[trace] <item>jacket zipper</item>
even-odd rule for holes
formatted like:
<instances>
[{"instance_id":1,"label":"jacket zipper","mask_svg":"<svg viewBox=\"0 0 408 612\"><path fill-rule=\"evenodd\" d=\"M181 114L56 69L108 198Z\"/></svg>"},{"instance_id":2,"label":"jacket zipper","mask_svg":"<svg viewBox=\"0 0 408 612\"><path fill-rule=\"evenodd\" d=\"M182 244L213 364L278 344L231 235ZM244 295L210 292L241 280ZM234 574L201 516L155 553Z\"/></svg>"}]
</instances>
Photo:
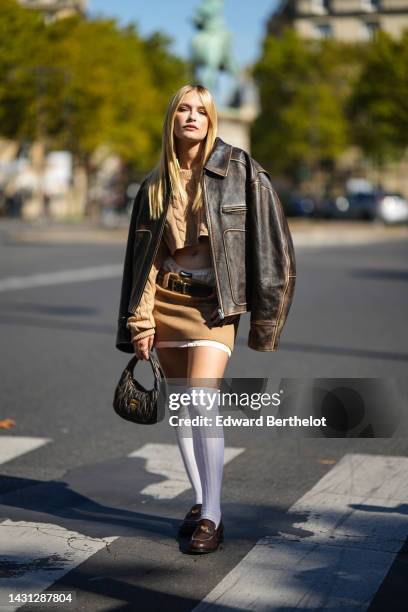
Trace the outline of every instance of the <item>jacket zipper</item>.
<instances>
[{"instance_id":1,"label":"jacket zipper","mask_svg":"<svg viewBox=\"0 0 408 612\"><path fill-rule=\"evenodd\" d=\"M169 202L170 200L170 194L167 200L166 209L163 216L163 220L162 225L160 229L159 238L156 245L153 256L151 265L146 275L143 283L143 287L141 291L136 309L137 309L144 291L151 269L156 257L160 244L166 221ZM129 310L130 313L134 311Z\"/></svg>"},{"instance_id":2,"label":"jacket zipper","mask_svg":"<svg viewBox=\"0 0 408 612\"><path fill-rule=\"evenodd\" d=\"M207 222L208 227L210 235L210 241L212 258L214 271L215 271L216 281L217 296L219 301L220 308L218 308L218 312L221 319L225 319L225 314L222 301L218 275L215 263L215 256L213 247L213 243L212 228L209 216L207 205L207 198L206 181L204 175L203 179L204 193L204 205Z\"/></svg>"}]
</instances>

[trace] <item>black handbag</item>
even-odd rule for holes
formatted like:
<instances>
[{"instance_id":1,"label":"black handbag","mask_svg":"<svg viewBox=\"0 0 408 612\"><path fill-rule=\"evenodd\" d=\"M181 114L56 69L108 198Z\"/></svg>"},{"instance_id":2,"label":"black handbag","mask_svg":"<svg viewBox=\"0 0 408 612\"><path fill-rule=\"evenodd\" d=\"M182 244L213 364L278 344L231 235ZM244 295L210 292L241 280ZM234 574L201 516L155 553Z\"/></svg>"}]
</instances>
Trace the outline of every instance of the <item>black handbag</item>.
<instances>
[{"instance_id":1,"label":"black handbag","mask_svg":"<svg viewBox=\"0 0 408 612\"><path fill-rule=\"evenodd\" d=\"M121 417L126 420L141 424L154 424L163 420L165 412L165 406L167 395L167 386L165 377L161 367L157 359L150 350L149 357L149 361L152 367L155 379L153 388L149 390L145 389L133 376L133 371L139 359L136 355L132 357L122 373L114 394L113 405L114 411Z\"/></svg>"}]
</instances>

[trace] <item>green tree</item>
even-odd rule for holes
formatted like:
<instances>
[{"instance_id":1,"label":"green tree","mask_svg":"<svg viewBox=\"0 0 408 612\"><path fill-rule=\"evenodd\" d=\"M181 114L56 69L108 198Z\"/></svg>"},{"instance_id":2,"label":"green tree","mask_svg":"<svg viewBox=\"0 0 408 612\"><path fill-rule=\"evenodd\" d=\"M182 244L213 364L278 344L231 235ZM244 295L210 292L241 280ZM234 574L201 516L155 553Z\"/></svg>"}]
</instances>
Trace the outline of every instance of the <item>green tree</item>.
<instances>
[{"instance_id":1,"label":"green tree","mask_svg":"<svg viewBox=\"0 0 408 612\"><path fill-rule=\"evenodd\" d=\"M55 38L53 65L59 68L61 74L68 75L62 88L52 96L54 101L55 138L67 138L60 124L65 125L77 150L89 155L98 145L106 144L126 161L134 163L140 170L147 170L157 157L164 111L168 98L175 87L179 86L187 78L183 62L169 53L167 49L168 41L158 40L153 48L150 38L144 42L137 33L135 25L120 30L114 20L64 20L49 27L49 34ZM60 115L65 108L69 108L64 117Z\"/></svg>"},{"instance_id":2,"label":"green tree","mask_svg":"<svg viewBox=\"0 0 408 612\"><path fill-rule=\"evenodd\" d=\"M348 93L351 73L350 59L356 57L357 53L355 48L329 40L315 41L302 39L293 28L286 28L281 38L276 38L270 35L265 38L262 54L252 71L259 87L262 110L253 127L254 153L273 174L285 175L297 182L301 182L303 172L311 173L322 164L332 165L348 144L348 128L344 108Z\"/></svg>"},{"instance_id":3,"label":"green tree","mask_svg":"<svg viewBox=\"0 0 408 612\"><path fill-rule=\"evenodd\" d=\"M36 68L44 51L46 29L42 19L38 13L22 9L14 0L3 0L0 4L0 132L3 136L19 140L34 137L37 124L40 120L40 109L37 103L41 93L41 83Z\"/></svg>"},{"instance_id":4,"label":"green tree","mask_svg":"<svg viewBox=\"0 0 408 612\"><path fill-rule=\"evenodd\" d=\"M164 111L170 95L190 78L189 66L170 52L170 40L156 33L145 40L139 35L135 23L121 28L114 19L85 19L76 16L45 25L40 14L23 8L13 0L3 0L0 9L0 134L20 140L39 138L46 142L47 148L68 148L86 160L99 145L106 145L141 172L148 170L156 160L159 152Z\"/></svg>"},{"instance_id":5,"label":"green tree","mask_svg":"<svg viewBox=\"0 0 408 612\"><path fill-rule=\"evenodd\" d=\"M361 147L366 155L380 164L400 158L408 145L408 29L398 41L384 32L380 32L367 48L367 59L361 72L355 80L352 94L348 104L348 115L350 119L352 139L355 144Z\"/></svg>"}]
</instances>

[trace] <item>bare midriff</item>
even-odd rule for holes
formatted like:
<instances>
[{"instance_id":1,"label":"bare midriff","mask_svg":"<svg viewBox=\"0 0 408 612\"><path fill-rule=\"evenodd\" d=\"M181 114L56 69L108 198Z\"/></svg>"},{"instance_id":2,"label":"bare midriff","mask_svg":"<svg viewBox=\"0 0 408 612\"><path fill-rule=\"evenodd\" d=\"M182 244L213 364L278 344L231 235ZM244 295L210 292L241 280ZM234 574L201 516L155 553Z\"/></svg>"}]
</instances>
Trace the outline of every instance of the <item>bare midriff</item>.
<instances>
[{"instance_id":1,"label":"bare midriff","mask_svg":"<svg viewBox=\"0 0 408 612\"><path fill-rule=\"evenodd\" d=\"M176 250L173 255L173 258L179 266L183 266L190 269L207 268L212 266L209 240L209 236L202 235L199 239L199 243L195 246L188 246Z\"/></svg>"}]
</instances>

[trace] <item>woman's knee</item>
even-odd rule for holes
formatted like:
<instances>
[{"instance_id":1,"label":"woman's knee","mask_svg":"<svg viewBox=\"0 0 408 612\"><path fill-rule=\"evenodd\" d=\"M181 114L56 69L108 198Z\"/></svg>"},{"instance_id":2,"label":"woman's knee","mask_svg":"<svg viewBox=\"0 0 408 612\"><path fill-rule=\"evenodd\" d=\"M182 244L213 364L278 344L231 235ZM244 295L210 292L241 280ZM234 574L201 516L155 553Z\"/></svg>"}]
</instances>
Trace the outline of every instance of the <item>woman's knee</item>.
<instances>
[{"instance_id":1,"label":"woman's knee","mask_svg":"<svg viewBox=\"0 0 408 612\"><path fill-rule=\"evenodd\" d=\"M210 387L218 388L225 371L229 358L228 353L217 348L205 346L189 347L187 378L191 383L198 382L198 384Z\"/></svg>"},{"instance_id":2,"label":"woman's knee","mask_svg":"<svg viewBox=\"0 0 408 612\"><path fill-rule=\"evenodd\" d=\"M171 378L176 379L186 379L188 367L188 353L186 348L174 348L165 347L161 348L156 348L158 358L161 366L167 379Z\"/></svg>"}]
</instances>

